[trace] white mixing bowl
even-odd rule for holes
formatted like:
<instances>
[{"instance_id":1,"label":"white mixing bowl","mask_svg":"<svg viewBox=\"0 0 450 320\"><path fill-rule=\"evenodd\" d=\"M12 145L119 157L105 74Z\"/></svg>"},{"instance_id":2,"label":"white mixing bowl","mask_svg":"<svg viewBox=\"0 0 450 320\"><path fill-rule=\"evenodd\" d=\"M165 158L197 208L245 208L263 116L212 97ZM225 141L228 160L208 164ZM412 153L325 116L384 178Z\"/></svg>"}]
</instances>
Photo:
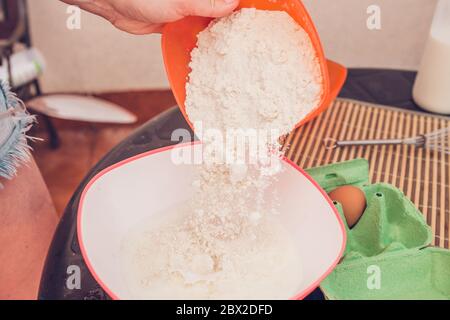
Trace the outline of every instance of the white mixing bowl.
<instances>
[{"instance_id":1,"label":"white mixing bowl","mask_svg":"<svg viewBox=\"0 0 450 320\"><path fill-rule=\"evenodd\" d=\"M94 177L83 191L78 210L78 238L82 254L91 273L104 290L114 299L128 299L132 297L127 285L122 268L124 256L121 252L122 242L129 230L145 219L162 212L178 203L187 201L191 195L195 169L193 165L175 165L171 157L171 151L195 151L202 146L198 143L173 146L151 151L125 160L104 170ZM323 190L301 169L286 158L283 163L285 169L271 188L277 189L281 204L279 218L282 223L292 234L299 248L299 254L303 263L303 282L298 284L298 294L292 299L302 299L317 287L320 283L335 267L344 251L346 236L343 223L336 209Z\"/></svg>"}]
</instances>

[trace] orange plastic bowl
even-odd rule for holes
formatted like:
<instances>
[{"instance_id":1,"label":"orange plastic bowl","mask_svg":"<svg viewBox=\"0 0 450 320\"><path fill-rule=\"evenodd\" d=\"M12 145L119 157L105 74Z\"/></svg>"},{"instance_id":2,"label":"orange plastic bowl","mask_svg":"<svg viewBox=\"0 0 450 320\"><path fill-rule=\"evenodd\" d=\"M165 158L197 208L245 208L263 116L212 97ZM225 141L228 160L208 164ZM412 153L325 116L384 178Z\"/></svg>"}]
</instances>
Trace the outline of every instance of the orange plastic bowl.
<instances>
[{"instance_id":1,"label":"orange plastic bowl","mask_svg":"<svg viewBox=\"0 0 450 320\"><path fill-rule=\"evenodd\" d=\"M198 33L204 30L213 19L202 17L187 17L178 21L167 24L164 28L162 38L162 48L165 66L169 81L180 110L192 129L193 126L186 113L185 107L186 91L186 85L190 71L189 65L191 58L191 52L196 46ZM311 120L328 108L339 92L346 78L347 70L342 66L334 62L326 60L318 34L312 21L301 1L297 0L241 0L237 10L244 8L255 8L264 10L285 11L308 33L317 54L322 72L323 82L323 92L320 104L309 114L298 123L297 127Z\"/></svg>"}]
</instances>

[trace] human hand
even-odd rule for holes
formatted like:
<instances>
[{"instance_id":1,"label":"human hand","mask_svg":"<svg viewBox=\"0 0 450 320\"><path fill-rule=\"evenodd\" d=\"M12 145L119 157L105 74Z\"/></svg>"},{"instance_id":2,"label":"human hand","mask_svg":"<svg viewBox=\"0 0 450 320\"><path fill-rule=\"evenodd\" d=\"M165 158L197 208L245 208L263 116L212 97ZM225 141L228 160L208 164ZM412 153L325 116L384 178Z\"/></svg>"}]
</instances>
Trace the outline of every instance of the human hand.
<instances>
[{"instance_id":1,"label":"human hand","mask_svg":"<svg viewBox=\"0 0 450 320\"><path fill-rule=\"evenodd\" d=\"M165 23L175 21L187 16L198 16L219 17L224 16L230 13L237 7L239 0L62 0L63 2L78 6L82 9L103 17L109 21L117 28L130 33L137 34L147 34L161 31Z\"/></svg>"}]
</instances>

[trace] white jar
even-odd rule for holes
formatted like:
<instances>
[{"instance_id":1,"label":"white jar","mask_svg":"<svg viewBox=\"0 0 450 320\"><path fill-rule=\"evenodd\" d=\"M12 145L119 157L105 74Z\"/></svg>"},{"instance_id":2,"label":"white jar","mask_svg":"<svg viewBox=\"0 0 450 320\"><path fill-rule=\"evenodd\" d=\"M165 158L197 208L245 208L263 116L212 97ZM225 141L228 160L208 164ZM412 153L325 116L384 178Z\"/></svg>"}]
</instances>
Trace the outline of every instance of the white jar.
<instances>
[{"instance_id":1,"label":"white jar","mask_svg":"<svg viewBox=\"0 0 450 320\"><path fill-rule=\"evenodd\" d=\"M413 96L416 103L424 109L435 113L450 114L450 0L439 0L437 6L428 40L413 90Z\"/></svg>"}]
</instances>

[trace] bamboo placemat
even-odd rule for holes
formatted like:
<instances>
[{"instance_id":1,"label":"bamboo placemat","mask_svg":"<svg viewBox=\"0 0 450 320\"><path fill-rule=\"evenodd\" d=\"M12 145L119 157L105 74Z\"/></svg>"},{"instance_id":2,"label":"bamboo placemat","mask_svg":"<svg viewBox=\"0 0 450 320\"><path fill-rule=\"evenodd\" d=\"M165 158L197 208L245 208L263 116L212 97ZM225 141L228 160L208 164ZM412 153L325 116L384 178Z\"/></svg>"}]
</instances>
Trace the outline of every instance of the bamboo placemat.
<instances>
[{"instance_id":1,"label":"bamboo placemat","mask_svg":"<svg viewBox=\"0 0 450 320\"><path fill-rule=\"evenodd\" d=\"M303 168L308 168L358 158L366 158L370 164L370 174L372 183L383 182L392 184L402 190L413 202L423 214L427 222L431 226L435 236L433 244L444 248L449 248L450 226L450 156L440 152L411 146L392 146L350 147L340 148L333 150L326 150L322 144L323 138L331 138L343 140L391 138L401 138L412 137L446 127L450 127L450 118L409 111L395 108L374 105L356 101L339 99L334 102L333 106L313 121L292 132L286 139L284 147L287 156Z\"/></svg>"}]
</instances>

